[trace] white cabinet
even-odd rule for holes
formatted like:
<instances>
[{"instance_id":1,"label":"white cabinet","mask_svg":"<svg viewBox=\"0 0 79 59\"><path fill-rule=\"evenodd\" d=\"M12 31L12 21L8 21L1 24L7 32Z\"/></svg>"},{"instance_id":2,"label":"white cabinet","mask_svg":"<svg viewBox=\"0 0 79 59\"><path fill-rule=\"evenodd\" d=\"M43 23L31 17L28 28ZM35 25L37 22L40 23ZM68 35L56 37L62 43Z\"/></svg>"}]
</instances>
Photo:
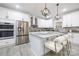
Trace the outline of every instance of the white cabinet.
<instances>
[{"instance_id":1,"label":"white cabinet","mask_svg":"<svg viewBox=\"0 0 79 59\"><path fill-rule=\"evenodd\" d=\"M71 18L72 24L72 26L79 26L79 11L75 12L72 14L72 20Z\"/></svg>"},{"instance_id":2,"label":"white cabinet","mask_svg":"<svg viewBox=\"0 0 79 59\"><path fill-rule=\"evenodd\" d=\"M8 14L8 10L3 9L5 8L0 7L0 18L6 18L6 17Z\"/></svg>"},{"instance_id":3,"label":"white cabinet","mask_svg":"<svg viewBox=\"0 0 79 59\"><path fill-rule=\"evenodd\" d=\"M63 27L68 27L75 26L79 26L79 11L77 11L64 15L63 16Z\"/></svg>"},{"instance_id":4,"label":"white cabinet","mask_svg":"<svg viewBox=\"0 0 79 59\"><path fill-rule=\"evenodd\" d=\"M72 23L71 19L73 18L71 16L73 15L67 15L69 14L63 16L63 27L70 27Z\"/></svg>"},{"instance_id":5,"label":"white cabinet","mask_svg":"<svg viewBox=\"0 0 79 59\"><path fill-rule=\"evenodd\" d=\"M7 39L3 40L0 40L0 48L3 47L8 46L15 45L15 40L13 39Z\"/></svg>"}]
</instances>

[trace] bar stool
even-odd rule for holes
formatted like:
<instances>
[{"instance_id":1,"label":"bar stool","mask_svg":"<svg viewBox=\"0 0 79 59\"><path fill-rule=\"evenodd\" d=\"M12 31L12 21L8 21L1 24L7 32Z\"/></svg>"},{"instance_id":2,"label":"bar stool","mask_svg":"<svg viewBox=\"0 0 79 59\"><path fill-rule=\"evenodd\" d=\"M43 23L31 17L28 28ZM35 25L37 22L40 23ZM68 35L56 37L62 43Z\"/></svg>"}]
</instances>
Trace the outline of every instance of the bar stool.
<instances>
[{"instance_id":1,"label":"bar stool","mask_svg":"<svg viewBox=\"0 0 79 59\"><path fill-rule=\"evenodd\" d=\"M68 42L65 38L64 36L61 36L57 38L53 41L58 41L58 43L59 43L63 46L63 50L62 51L63 55L65 55L65 49L67 45L67 41Z\"/></svg>"},{"instance_id":2,"label":"bar stool","mask_svg":"<svg viewBox=\"0 0 79 59\"><path fill-rule=\"evenodd\" d=\"M55 41L49 41L45 43L45 47L46 47L54 52L55 52L56 55L58 55L58 53L62 50L63 46L59 43Z\"/></svg>"},{"instance_id":3,"label":"bar stool","mask_svg":"<svg viewBox=\"0 0 79 59\"><path fill-rule=\"evenodd\" d=\"M58 37L52 41L50 40L45 43L45 47L49 48L51 50L56 53L56 56L60 51L60 55L62 55L62 51L64 47L63 41L66 45L65 40L66 39L62 36L59 36L61 37ZM64 51L63 50L63 52L64 52ZM63 53L63 55L64 55L64 54Z\"/></svg>"},{"instance_id":4,"label":"bar stool","mask_svg":"<svg viewBox=\"0 0 79 59\"><path fill-rule=\"evenodd\" d=\"M70 55L71 47L71 34L69 33L67 34L64 35L64 36L67 41L67 47L66 45L67 55Z\"/></svg>"}]
</instances>

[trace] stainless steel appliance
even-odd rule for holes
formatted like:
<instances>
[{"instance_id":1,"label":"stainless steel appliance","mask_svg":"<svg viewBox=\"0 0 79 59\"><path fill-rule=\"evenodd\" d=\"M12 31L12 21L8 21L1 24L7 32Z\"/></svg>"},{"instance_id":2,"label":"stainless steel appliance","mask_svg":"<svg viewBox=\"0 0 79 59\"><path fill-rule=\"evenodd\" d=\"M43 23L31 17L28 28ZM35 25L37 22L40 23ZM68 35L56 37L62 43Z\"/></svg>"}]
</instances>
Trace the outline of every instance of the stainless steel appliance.
<instances>
[{"instance_id":1,"label":"stainless steel appliance","mask_svg":"<svg viewBox=\"0 0 79 59\"><path fill-rule=\"evenodd\" d=\"M2 39L2 40L7 38L10 39L8 38L13 38L14 34L14 24L12 23L4 22L0 22L0 39Z\"/></svg>"},{"instance_id":2,"label":"stainless steel appliance","mask_svg":"<svg viewBox=\"0 0 79 59\"><path fill-rule=\"evenodd\" d=\"M17 44L21 44L28 43L29 42L28 29L28 22L24 21L17 21Z\"/></svg>"}]
</instances>

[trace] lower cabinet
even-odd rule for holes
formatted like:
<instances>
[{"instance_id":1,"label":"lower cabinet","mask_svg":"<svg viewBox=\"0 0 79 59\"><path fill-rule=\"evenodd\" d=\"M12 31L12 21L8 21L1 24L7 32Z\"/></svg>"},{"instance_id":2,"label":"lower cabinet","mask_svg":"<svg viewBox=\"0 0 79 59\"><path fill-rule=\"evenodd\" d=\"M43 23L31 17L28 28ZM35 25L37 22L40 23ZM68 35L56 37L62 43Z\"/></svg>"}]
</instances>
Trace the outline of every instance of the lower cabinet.
<instances>
[{"instance_id":1,"label":"lower cabinet","mask_svg":"<svg viewBox=\"0 0 79 59\"><path fill-rule=\"evenodd\" d=\"M9 46L15 45L15 40L13 39L7 39L3 40L0 40L0 48L4 47Z\"/></svg>"}]
</instances>

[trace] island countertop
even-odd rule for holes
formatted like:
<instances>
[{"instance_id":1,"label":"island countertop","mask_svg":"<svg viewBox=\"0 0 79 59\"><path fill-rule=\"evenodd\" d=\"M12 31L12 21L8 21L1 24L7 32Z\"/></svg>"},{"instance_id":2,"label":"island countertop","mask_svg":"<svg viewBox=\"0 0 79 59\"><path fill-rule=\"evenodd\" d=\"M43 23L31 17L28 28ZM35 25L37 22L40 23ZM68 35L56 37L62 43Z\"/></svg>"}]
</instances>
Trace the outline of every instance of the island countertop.
<instances>
[{"instance_id":1,"label":"island countertop","mask_svg":"<svg viewBox=\"0 0 79 59\"><path fill-rule=\"evenodd\" d=\"M29 34L35 36L45 39L51 36L58 36L66 34L64 33L58 32L48 31L50 32L44 31L46 32L29 32Z\"/></svg>"}]
</instances>

